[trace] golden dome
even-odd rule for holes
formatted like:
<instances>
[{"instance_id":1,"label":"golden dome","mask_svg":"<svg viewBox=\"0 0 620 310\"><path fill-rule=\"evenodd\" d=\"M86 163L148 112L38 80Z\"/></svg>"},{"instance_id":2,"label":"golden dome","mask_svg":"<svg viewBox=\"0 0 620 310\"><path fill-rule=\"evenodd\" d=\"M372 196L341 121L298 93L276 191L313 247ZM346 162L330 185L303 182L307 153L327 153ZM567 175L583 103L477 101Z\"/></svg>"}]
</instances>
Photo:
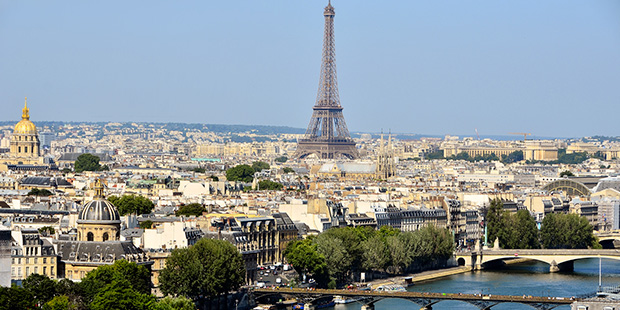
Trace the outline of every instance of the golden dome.
<instances>
[{"instance_id":1,"label":"golden dome","mask_svg":"<svg viewBox=\"0 0 620 310\"><path fill-rule=\"evenodd\" d=\"M27 107L26 97L25 101L25 105L22 111L23 111L22 116L22 120L16 124L14 130L14 134L32 134L36 135L37 133L36 126L29 119L29 110Z\"/></svg>"}]
</instances>

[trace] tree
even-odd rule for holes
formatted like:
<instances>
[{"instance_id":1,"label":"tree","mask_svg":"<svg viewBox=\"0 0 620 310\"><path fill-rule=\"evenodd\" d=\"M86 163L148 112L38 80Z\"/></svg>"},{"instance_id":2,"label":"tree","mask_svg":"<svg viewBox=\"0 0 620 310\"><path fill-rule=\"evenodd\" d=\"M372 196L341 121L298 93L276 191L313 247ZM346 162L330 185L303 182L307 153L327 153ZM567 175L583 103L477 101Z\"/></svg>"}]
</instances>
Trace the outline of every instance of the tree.
<instances>
[{"instance_id":1,"label":"tree","mask_svg":"<svg viewBox=\"0 0 620 310\"><path fill-rule=\"evenodd\" d=\"M166 296L166 297L158 301L152 308L154 310L195 310L196 308L195 304L189 299L183 296L175 297Z\"/></svg>"},{"instance_id":2,"label":"tree","mask_svg":"<svg viewBox=\"0 0 620 310\"><path fill-rule=\"evenodd\" d=\"M520 228L515 239L519 240L515 248L524 249L535 249L540 248L539 236L539 232L537 227L535 218L530 214L528 210L523 209L518 211L515 215L516 221L516 227Z\"/></svg>"},{"instance_id":3,"label":"tree","mask_svg":"<svg viewBox=\"0 0 620 310\"><path fill-rule=\"evenodd\" d=\"M79 284L85 300L88 304L104 294L111 298L115 295L119 297L119 292L123 292L127 293L126 290L133 290L137 294L150 294L150 286L151 282L149 269L141 265L123 260L117 260L111 265L103 265L87 273L85 278ZM117 286L120 291L111 289ZM99 304L104 305L105 301L100 301ZM133 295L128 298L138 298Z\"/></svg>"},{"instance_id":4,"label":"tree","mask_svg":"<svg viewBox=\"0 0 620 310\"><path fill-rule=\"evenodd\" d=\"M593 233L593 228L589 223L587 219L576 214L560 214L552 213L546 215L543 220L540 235L541 242L543 247L549 249L576 249L597 248L601 247Z\"/></svg>"},{"instance_id":5,"label":"tree","mask_svg":"<svg viewBox=\"0 0 620 310\"><path fill-rule=\"evenodd\" d=\"M499 199L495 199L490 202L490 205L486 213L485 218L487 230L488 241L492 243L501 236L505 234L505 219L503 207L503 202Z\"/></svg>"},{"instance_id":6,"label":"tree","mask_svg":"<svg viewBox=\"0 0 620 310\"><path fill-rule=\"evenodd\" d=\"M276 158L273 160L276 162L283 163L284 163L289 159L285 156L281 156Z\"/></svg>"},{"instance_id":7,"label":"tree","mask_svg":"<svg viewBox=\"0 0 620 310\"><path fill-rule=\"evenodd\" d=\"M154 207L154 203L146 197L135 195L123 195L122 197L114 196L115 195L108 197L108 201L110 201L118 210L120 215L133 214L150 214Z\"/></svg>"},{"instance_id":8,"label":"tree","mask_svg":"<svg viewBox=\"0 0 620 310\"><path fill-rule=\"evenodd\" d=\"M36 303L40 305L44 304L50 300L55 296L57 292L56 287L56 283L48 277L44 275L38 274L33 273L24 280L22 284L24 288L33 294L34 299Z\"/></svg>"},{"instance_id":9,"label":"tree","mask_svg":"<svg viewBox=\"0 0 620 310\"><path fill-rule=\"evenodd\" d=\"M58 296L56 296L42 306L42 310L71 310L78 309L77 306L71 303L68 296L62 295Z\"/></svg>"},{"instance_id":10,"label":"tree","mask_svg":"<svg viewBox=\"0 0 620 310\"><path fill-rule=\"evenodd\" d=\"M268 180L262 180L258 183L260 191L261 190L280 190L284 187L283 186L281 183L275 182Z\"/></svg>"},{"instance_id":11,"label":"tree","mask_svg":"<svg viewBox=\"0 0 620 310\"><path fill-rule=\"evenodd\" d=\"M236 167L230 168L226 171L226 177L228 181L239 181L248 183L252 182L255 170L251 167L248 165L237 165Z\"/></svg>"},{"instance_id":12,"label":"tree","mask_svg":"<svg viewBox=\"0 0 620 310\"><path fill-rule=\"evenodd\" d=\"M192 204L184 205L180 206L178 210L174 213L178 216L200 216L205 212L207 211L205 207L201 204L197 203L190 203Z\"/></svg>"},{"instance_id":13,"label":"tree","mask_svg":"<svg viewBox=\"0 0 620 310\"><path fill-rule=\"evenodd\" d=\"M302 240L297 240L289 243L284 253L286 259L294 268L301 277L304 274L309 274L315 279L320 287L325 287L329 278L328 269L325 261L325 257L317 251L317 244L310 238Z\"/></svg>"},{"instance_id":14,"label":"tree","mask_svg":"<svg viewBox=\"0 0 620 310\"><path fill-rule=\"evenodd\" d=\"M567 170L564 170L566 171L562 171L560 174L560 177L566 177L564 176L569 177L574 176L574 175L571 171Z\"/></svg>"},{"instance_id":15,"label":"tree","mask_svg":"<svg viewBox=\"0 0 620 310\"><path fill-rule=\"evenodd\" d=\"M46 236L53 235L55 234L55 230L54 227L50 226L42 226L44 227L40 227L38 230L42 235Z\"/></svg>"},{"instance_id":16,"label":"tree","mask_svg":"<svg viewBox=\"0 0 620 310\"><path fill-rule=\"evenodd\" d=\"M507 155L502 155L501 158L501 162L506 164L518 162L523 160L524 158L523 151L515 151Z\"/></svg>"},{"instance_id":17,"label":"tree","mask_svg":"<svg viewBox=\"0 0 620 310\"><path fill-rule=\"evenodd\" d=\"M210 298L236 290L244 283L245 271L244 261L240 253L235 246L226 241L203 238L194 245L187 248L175 249L167 259L165 268L160 273L161 290L165 295L184 296L197 301L202 297Z\"/></svg>"},{"instance_id":18,"label":"tree","mask_svg":"<svg viewBox=\"0 0 620 310\"><path fill-rule=\"evenodd\" d=\"M425 154L425 158L430 160L435 159L444 159L444 153L442 150L438 150L438 151L427 153Z\"/></svg>"},{"instance_id":19,"label":"tree","mask_svg":"<svg viewBox=\"0 0 620 310\"><path fill-rule=\"evenodd\" d=\"M259 172L263 170L267 170L270 169L270 165L268 163L260 161L255 161L257 162L253 162L252 167L253 168L255 172Z\"/></svg>"},{"instance_id":20,"label":"tree","mask_svg":"<svg viewBox=\"0 0 620 310\"><path fill-rule=\"evenodd\" d=\"M384 269L387 265L389 261L389 256L388 249L381 236L375 235L362 243L362 268L369 270L379 270Z\"/></svg>"},{"instance_id":21,"label":"tree","mask_svg":"<svg viewBox=\"0 0 620 310\"><path fill-rule=\"evenodd\" d=\"M44 189L32 188L28 193L29 196L49 196L54 195L52 192L46 189Z\"/></svg>"},{"instance_id":22,"label":"tree","mask_svg":"<svg viewBox=\"0 0 620 310\"><path fill-rule=\"evenodd\" d=\"M27 309L33 309L37 308L35 301L31 292L24 288L14 284L10 287L6 287L0 286L0 310Z\"/></svg>"},{"instance_id":23,"label":"tree","mask_svg":"<svg viewBox=\"0 0 620 310\"><path fill-rule=\"evenodd\" d=\"M89 309L96 310L122 309L133 310L149 310L156 304L156 297L148 293L142 293L132 287L131 283L125 279L120 280L116 280L111 283L104 286L95 296L93 300L89 305Z\"/></svg>"},{"instance_id":24,"label":"tree","mask_svg":"<svg viewBox=\"0 0 620 310\"><path fill-rule=\"evenodd\" d=\"M317 245L317 252L325 257L325 262L330 276L333 277L340 282L344 281L346 275L350 269L352 263L352 259L344 245L342 240L327 234L321 234L314 239Z\"/></svg>"},{"instance_id":25,"label":"tree","mask_svg":"<svg viewBox=\"0 0 620 310\"><path fill-rule=\"evenodd\" d=\"M89 153L79 155L74 165L75 169L75 172L79 173L85 171L100 171L104 168L99 164L100 158L97 156L93 155Z\"/></svg>"},{"instance_id":26,"label":"tree","mask_svg":"<svg viewBox=\"0 0 620 310\"><path fill-rule=\"evenodd\" d=\"M290 173L294 173L295 171L295 170L289 167L284 167L283 169L283 173L287 174Z\"/></svg>"},{"instance_id":27,"label":"tree","mask_svg":"<svg viewBox=\"0 0 620 310\"><path fill-rule=\"evenodd\" d=\"M152 228L153 222L150 220L145 220L147 221L143 221L139 223L139 227L143 229L148 229Z\"/></svg>"}]
</instances>

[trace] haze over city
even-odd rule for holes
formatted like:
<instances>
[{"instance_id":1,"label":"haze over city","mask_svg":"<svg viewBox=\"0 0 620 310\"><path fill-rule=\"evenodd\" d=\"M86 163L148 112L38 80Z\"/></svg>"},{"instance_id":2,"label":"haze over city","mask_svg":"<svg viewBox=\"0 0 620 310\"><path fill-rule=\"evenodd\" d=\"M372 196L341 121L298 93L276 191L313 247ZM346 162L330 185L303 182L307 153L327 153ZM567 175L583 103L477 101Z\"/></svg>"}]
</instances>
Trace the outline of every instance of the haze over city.
<instances>
[{"instance_id":1,"label":"haze over city","mask_svg":"<svg viewBox=\"0 0 620 310\"><path fill-rule=\"evenodd\" d=\"M316 96L321 60L325 1L194 1L179 3L156 1L86 3L77 1L57 2L1 1L0 6L0 78L4 120L14 120L20 113L24 96L28 96L33 121L119 121L281 125L306 128ZM340 98L350 131L377 132L382 129L397 132L433 134L473 134L476 127L482 135L530 132L536 136L578 137L592 135L619 135L615 117L620 111L620 4L616 1L531 1L479 2L443 1L438 2L386 1L367 2L335 0L335 30Z\"/></svg>"}]
</instances>

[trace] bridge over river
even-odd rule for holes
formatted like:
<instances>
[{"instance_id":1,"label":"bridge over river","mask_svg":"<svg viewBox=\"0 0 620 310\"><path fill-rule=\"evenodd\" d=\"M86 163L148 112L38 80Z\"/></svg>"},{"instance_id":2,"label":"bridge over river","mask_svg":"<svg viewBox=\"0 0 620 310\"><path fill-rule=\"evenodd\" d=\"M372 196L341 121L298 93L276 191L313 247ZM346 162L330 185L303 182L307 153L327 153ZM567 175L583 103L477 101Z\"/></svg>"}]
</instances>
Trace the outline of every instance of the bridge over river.
<instances>
[{"instance_id":1,"label":"bridge over river","mask_svg":"<svg viewBox=\"0 0 620 310\"><path fill-rule=\"evenodd\" d=\"M381 292L358 290L306 289L292 288L266 288L264 289L254 289L253 294L256 299L271 296L285 296L294 297L299 300L303 300L306 305L303 309L315 309L314 301L331 296L343 296L354 298L359 298L363 304L362 310L372 310L376 302L386 298L396 298L408 300L418 305L425 310L431 310L433 305L445 300L456 300L465 302L473 305L480 309L490 309L494 306L501 303L519 303L528 305L536 309L552 309L561 305L569 305L579 299L564 297L515 296L501 295L467 294L441 293L403 292Z\"/></svg>"},{"instance_id":2,"label":"bridge over river","mask_svg":"<svg viewBox=\"0 0 620 310\"><path fill-rule=\"evenodd\" d=\"M522 258L530 259L543 262L550 265L550 272L569 271L573 269L573 262L576 260L591 258L602 258L620 260L620 250L616 249L603 249L599 250L589 249L515 249L508 250L500 249L489 249L467 252L460 252L455 255L458 264L464 266L470 266L475 270L484 269L485 266L493 265L509 259Z\"/></svg>"}]
</instances>

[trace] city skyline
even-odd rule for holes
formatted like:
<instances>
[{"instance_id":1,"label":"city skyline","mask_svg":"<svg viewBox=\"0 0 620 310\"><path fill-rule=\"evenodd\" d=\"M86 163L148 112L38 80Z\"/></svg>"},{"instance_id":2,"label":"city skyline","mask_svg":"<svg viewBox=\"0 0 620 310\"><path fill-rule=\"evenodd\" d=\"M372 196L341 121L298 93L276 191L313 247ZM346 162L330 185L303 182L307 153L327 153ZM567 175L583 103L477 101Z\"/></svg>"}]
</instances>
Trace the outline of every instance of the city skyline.
<instances>
[{"instance_id":1,"label":"city skyline","mask_svg":"<svg viewBox=\"0 0 620 310\"><path fill-rule=\"evenodd\" d=\"M288 126L303 129L315 99L321 56L324 1L289 2L283 1L252 2L244 1L171 4L161 2L113 3L118 5L73 2L61 3L0 3L0 37L6 45L0 52L3 88L0 92L6 120L18 119L24 97L28 95L33 121L64 121L173 122ZM586 3L558 1L539 3L532 1L466 4L453 1L438 3L412 3L401 1L382 3L360 3L342 0L331 3L336 8L335 31L341 101L350 130L357 132L385 131L428 134L461 134L502 135L512 132L530 132L535 136L561 136L619 135L613 115L620 112L620 58L620 4L611 1Z\"/></svg>"}]
</instances>

